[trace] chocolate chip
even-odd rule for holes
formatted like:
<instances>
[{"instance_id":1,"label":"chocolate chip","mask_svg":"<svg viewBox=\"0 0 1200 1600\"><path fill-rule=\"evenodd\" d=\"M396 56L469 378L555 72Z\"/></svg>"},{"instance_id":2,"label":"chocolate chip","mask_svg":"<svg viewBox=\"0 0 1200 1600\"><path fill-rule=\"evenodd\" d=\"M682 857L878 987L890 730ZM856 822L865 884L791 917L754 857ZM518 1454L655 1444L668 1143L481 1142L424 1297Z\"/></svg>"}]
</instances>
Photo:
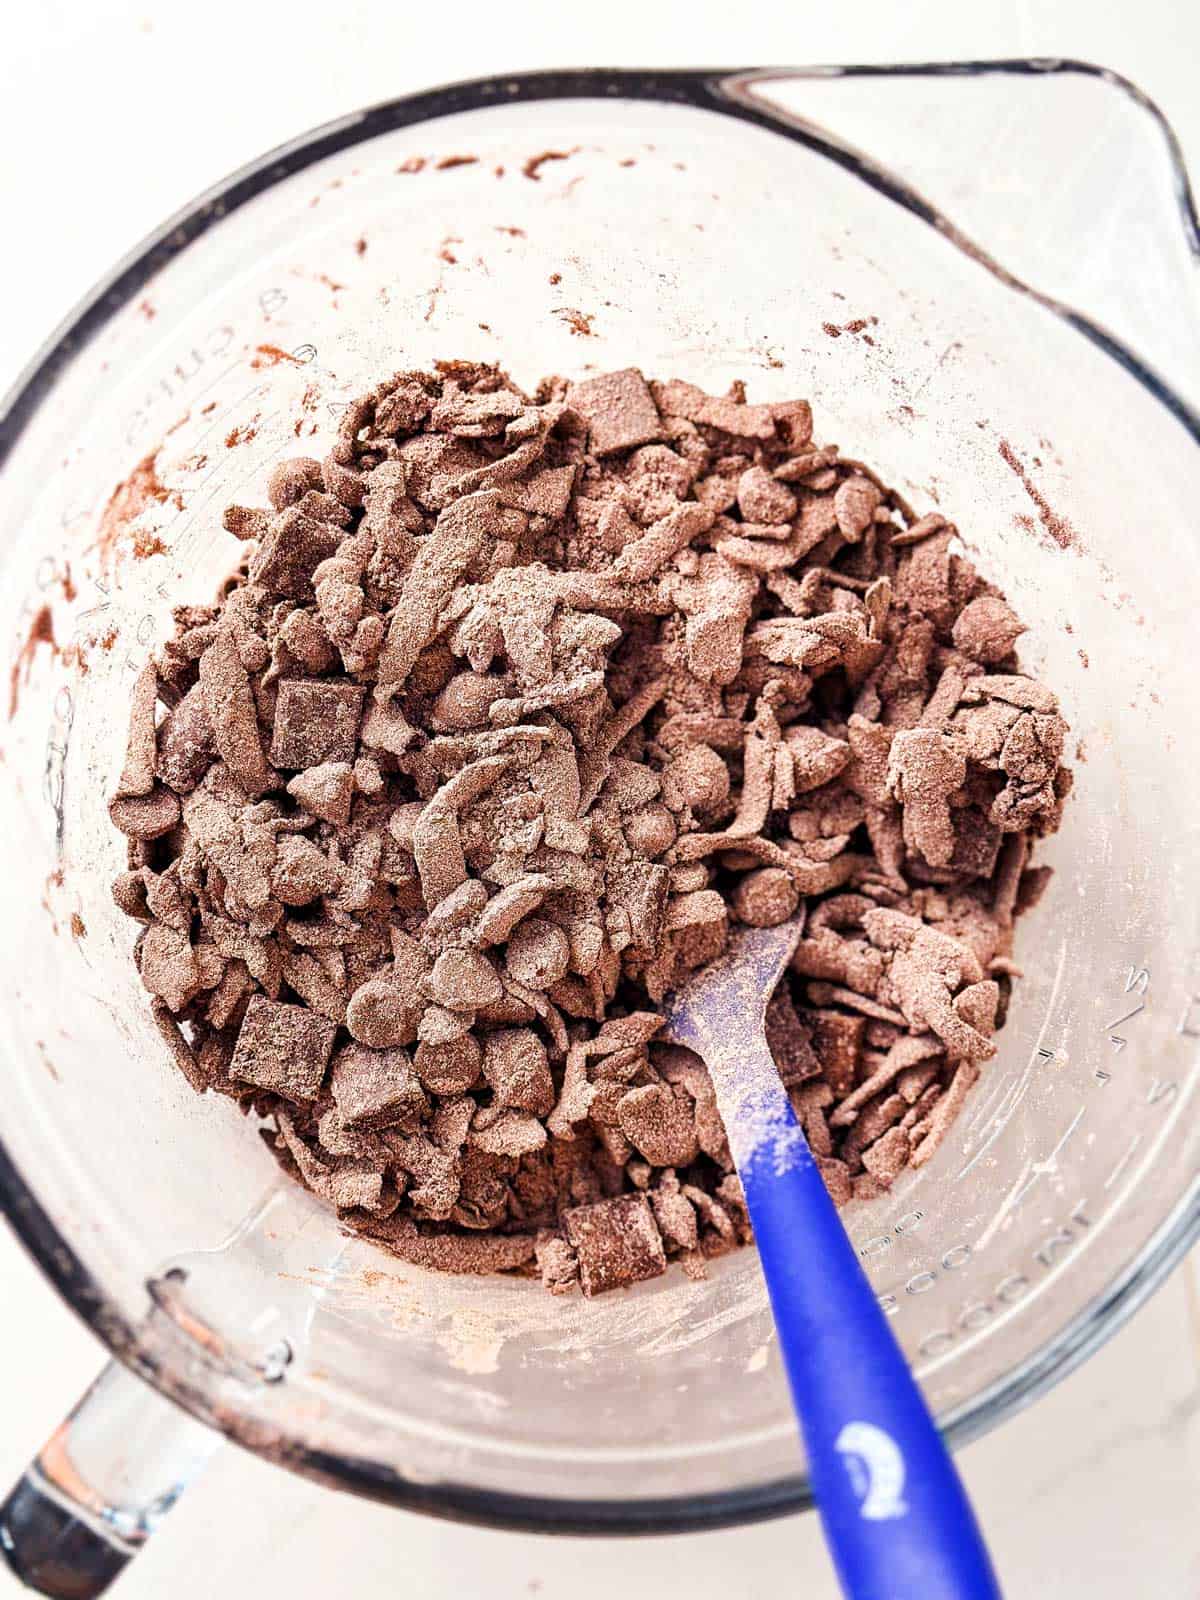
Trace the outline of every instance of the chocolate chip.
<instances>
[{"instance_id":1,"label":"chocolate chip","mask_svg":"<svg viewBox=\"0 0 1200 1600\"><path fill-rule=\"evenodd\" d=\"M181 810L179 798L173 791L162 785L158 785L147 795L115 798L109 802L108 810L110 819L115 827L132 839L141 840L153 840L171 832L178 825Z\"/></svg>"},{"instance_id":2,"label":"chocolate chip","mask_svg":"<svg viewBox=\"0 0 1200 1600\"><path fill-rule=\"evenodd\" d=\"M348 1003L346 1024L352 1038L377 1050L410 1045L416 1041L423 1004L411 988L402 987L388 975L369 979L355 990Z\"/></svg>"},{"instance_id":3,"label":"chocolate chip","mask_svg":"<svg viewBox=\"0 0 1200 1600\"><path fill-rule=\"evenodd\" d=\"M754 927L774 927L786 921L796 912L800 899L799 891L791 874L779 867L764 867L747 873L739 882L732 898L733 909L739 920Z\"/></svg>"},{"instance_id":4,"label":"chocolate chip","mask_svg":"<svg viewBox=\"0 0 1200 1600\"><path fill-rule=\"evenodd\" d=\"M418 1044L414 1058L417 1073L421 1081L430 1092L439 1095L450 1095L464 1092L475 1087L480 1077L483 1060L483 1050L478 1040L469 1032L440 1043L424 1042Z\"/></svg>"},{"instance_id":5,"label":"chocolate chip","mask_svg":"<svg viewBox=\"0 0 1200 1600\"><path fill-rule=\"evenodd\" d=\"M506 969L513 979L535 990L547 990L565 975L570 961L570 946L565 932L554 924L537 917L526 917L509 937L506 955Z\"/></svg>"}]
</instances>

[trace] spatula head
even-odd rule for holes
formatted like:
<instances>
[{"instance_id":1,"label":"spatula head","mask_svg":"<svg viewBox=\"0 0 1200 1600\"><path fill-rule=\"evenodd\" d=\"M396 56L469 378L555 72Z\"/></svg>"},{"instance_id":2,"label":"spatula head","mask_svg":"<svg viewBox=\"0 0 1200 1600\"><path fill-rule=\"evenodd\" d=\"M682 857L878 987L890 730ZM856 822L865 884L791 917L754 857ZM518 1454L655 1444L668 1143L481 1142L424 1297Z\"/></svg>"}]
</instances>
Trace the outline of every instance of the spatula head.
<instances>
[{"instance_id":1,"label":"spatula head","mask_svg":"<svg viewBox=\"0 0 1200 1600\"><path fill-rule=\"evenodd\" d=\"M805 921L801 914L773 928L741 928L732 935L724 955L690 975L686 983L666 997L662 1006L664 1025L661 1039L690 1047L706 1058L715 1044L760 1037L763 1033L767 1003L796 949Z\"/></svg>"}]
</instances>

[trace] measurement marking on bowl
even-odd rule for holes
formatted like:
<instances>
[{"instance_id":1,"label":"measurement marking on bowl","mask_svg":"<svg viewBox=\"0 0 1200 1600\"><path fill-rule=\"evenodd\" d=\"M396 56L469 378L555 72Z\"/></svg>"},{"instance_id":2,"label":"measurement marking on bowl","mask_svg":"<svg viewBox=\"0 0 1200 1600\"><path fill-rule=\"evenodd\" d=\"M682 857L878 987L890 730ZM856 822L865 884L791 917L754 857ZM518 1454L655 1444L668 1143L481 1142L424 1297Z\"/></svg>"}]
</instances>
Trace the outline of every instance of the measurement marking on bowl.
<instances>
[{"instance_id":1,"label":"measurement marking on bowl","mask_svg":"<svg viewBox=\"0 0 1200 1600\"><path fill-rule=\"evenodd\" d=\"M1066 969L1067 947L1065 943L1060 946L1057 964L1049 998L1046 1005L1045 1018L1035 1046L1035 1051L1016 1083L1007 1091L994 1114L995 1121L981 1147L958 1173L953 1181L958 1182L970 1172L1004 1130L1032 1083L1035 1069L1053 1059L1055 1053L1045 1048L1044 1042L1051 1019L1055 1012Z\"/></svg>"},{"instance_id":2,"label":"measurement marking on bowl","mask_svg":"<svg viewBox=\"0 0 1200 1600\"><path fill-rule=\"evenodd\" d=\"M976 1153L960 1170L953 1181L958 1182L969 1174L1003 1132L1028 1090L1033 1078L1035 1067L1054 1057L1053 1053L1039 1048L1016 1081L1010 1085L996 1112L987 1136Z\"/></svg>"},{"instance_id":3,"label":"measurement marking on bowl","mask_svg":"<svg viewBox=\"0 0 1200 1600\"><path fill-rule=\"evenodd\" d=\"M1026 1163L976 1242L976 1250L982 1250L988 1246L1017 1203L1017 1197L1028 1174L1030 1163Z\"/></svg>"},{"instance_id":4,"label":"measurement marking on bowl","mask_svg":"<svg viewBox=\"0 0 1200 1600\"><path fill-rule=\"evenodd\" d=\"M1103 1187L1106 1191L1111 1188L1125 1169L1142 1140L1142 1135L1139 1133L1134 1136L1129 1145L1121 1156L1104 1182Z\"/></svg>"},{"instance_id":5,"label":"measurement marking on bowl","mask_svg":"<svg viewBox=\"0 0 1200 1600\"><path fill-rule=\"evenodd\" d=\"M1189 997L1177 1028L1178 1033L1190 1038L1200 1038L1200 994L1193 993Z\"/></svg>"},{"instance_id":6,"label":"measurement marking on bowl","mask_svg":"<svg viewBox=\"0 0 1200 1600\"><path fill-rule=\"evenodd\" d=\"M1074 1117L1048 1156L1030 1165L1028 1182L1016 1195L1013 1202L1013 1208L1020 1204L1039 1179L1057 1173L1058 1169L1058 1157L1084 1118L1086 1107L1081 1104Z\"/></svg>"},{"instance_id":7,"label":"measurement marking on bowl","mask_svg":"<svg viewBox=\"0 0 1200 1600\"><path fill-rule=\"evenodd\" d=\"M162 397L173 400L186 389L193 404L225 375L236 368L238 362L213 375L208 382L196 389L191 386L211 361L218 359L226 353L238 337L234 324L224 323L202 336L170 369L153 380L143 400L125 421L125 443L131 447L150 421L154 407ZM184 360L191 361L190 369L184 367Z\"/></svg>"},{"instance_id":8,"label":"measurement marking on bowl","mask_svg":"<svg viewBox=\"0 0 1200 1600\"><path fill-rule=\"evenodd\" d=\"M929 1362L943 1356L964 1337L978 1334L996 1317L1035 1290L1037 1277L1046 1280L1092 1228L1092 1220L1085 1211L1087 1202L1080 1199L1061 1223L1048 1223L1040 1245L1027 1258L1034 1271L1008 1271L994 1286L964 1303L951 1317L948 1325L925 1334L917 1345L918 1355ZM880 1296L880 1304L887 1314L894 1315L908 1302L932 1289L942 1275L940 1269L950 1270L976 1258L987 1239L983 1235L975 1247L959 1246L945 1253L938 1266L915 1274L903 1285L903 1294L895 1292Z\"/></svg>"}]
</instances>

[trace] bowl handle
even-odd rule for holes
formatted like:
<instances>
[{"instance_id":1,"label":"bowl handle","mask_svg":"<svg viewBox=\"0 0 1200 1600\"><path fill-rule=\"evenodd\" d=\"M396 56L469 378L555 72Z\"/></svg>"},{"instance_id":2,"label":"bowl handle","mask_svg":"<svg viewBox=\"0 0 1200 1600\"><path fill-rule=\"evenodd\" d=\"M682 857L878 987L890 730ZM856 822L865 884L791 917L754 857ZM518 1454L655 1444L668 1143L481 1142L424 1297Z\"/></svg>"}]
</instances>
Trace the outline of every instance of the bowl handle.
<instances>
[{"instance_id":1,"label":"bowl handle","mask_svg":"<svg viewBox=\"0 0 1200 1600\"><path fill-rule=\"evenodd\" d=\"M30 1589L58 1600L89 1600L103 1593L152 1535L164 1517L222 1442L220 1434L194 1420L118 1363L111 1361L46 1443L0 1507L0 1548L17 1577Z\"/></svg>"},{"instance_id":2,"label":"bowl handle","mask_svg":"<svg viewBox=\"0 0 1200 1600\"><path fill-rule=\"evenodd\" d=\"M151 1309L141 1323L129 1368L112 1361L49 1439L0 1507L0 1551L27 1587L58 1600L89 1600L103 1593L146 1542L227 1435L262 1441L270 1436L269 1412L288 1403L285 1383L295 1358L307 1352L314 1313L336 1277L348 1241L318 1202L290 1180L280 1179L220 1246L179 1255L147 1281Z\"/></svg>"},{"instance_id":3,"label":"bowl handle","mask_svg":"<svg viewBox=\"0 0 1200 1600\"><path fill-rule=\"evenodd\" d=\"M919 216L1008 283L1074 323L1144 379L1200 437L1200 231L1195 203L1178 140L1154 102L1118 74L1077 61L1022 60L885 67L867 66L746 72L710 80L713 94L745 116L769 122L825 153Z\"/></svg>"}]
</instances>

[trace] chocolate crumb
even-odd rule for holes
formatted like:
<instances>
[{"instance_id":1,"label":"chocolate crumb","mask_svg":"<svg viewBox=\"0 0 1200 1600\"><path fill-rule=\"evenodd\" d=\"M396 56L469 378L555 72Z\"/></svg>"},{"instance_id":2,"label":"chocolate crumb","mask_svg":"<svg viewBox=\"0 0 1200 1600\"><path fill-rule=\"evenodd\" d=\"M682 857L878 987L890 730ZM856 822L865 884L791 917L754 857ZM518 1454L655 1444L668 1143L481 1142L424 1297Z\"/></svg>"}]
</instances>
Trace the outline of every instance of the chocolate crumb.
<instances>
[{"instance_id":1,"label":"chocolate crumb","mask_svg":"<svg viewBox=\"0 0 1200 1600\"><path fill-rule=\"evenodd\" d=\"M1018 479L1037 511L1039 520L1056 544L1064 550L1078 547L1078 535L1070 522L1052 509L1045 497L1037 486L1007 440L1000 440L998 447L999 453L1006 464Z\"/></svg>"},{"instance_id":2,"label":"chocolate crumb","mask_svg":"<svg viewBox=\"0 0 1200 1600\"><path fill-rule=\"evenodd\" d=\"M10 721L15 717L19 708L20 691L23 681L28 682L37 650L45 644L53 655L58 649L54 633L52 613L48 605L43 604L33 618L10 672L10 691L8 716Z\"/></svg>"},{"instance_id":3,"label":"chocolate crumb","mask_svg":"<svg viewBox=\"0 0 1200 1600\"><path fill-rule=\"evenodd\" d=\"M533 181L540 181L542 165L552 162L567 160L572 152L551 149L542 152L527 159L523 164L521 169L523 176Z\"/></svg>"}]
</instances>

